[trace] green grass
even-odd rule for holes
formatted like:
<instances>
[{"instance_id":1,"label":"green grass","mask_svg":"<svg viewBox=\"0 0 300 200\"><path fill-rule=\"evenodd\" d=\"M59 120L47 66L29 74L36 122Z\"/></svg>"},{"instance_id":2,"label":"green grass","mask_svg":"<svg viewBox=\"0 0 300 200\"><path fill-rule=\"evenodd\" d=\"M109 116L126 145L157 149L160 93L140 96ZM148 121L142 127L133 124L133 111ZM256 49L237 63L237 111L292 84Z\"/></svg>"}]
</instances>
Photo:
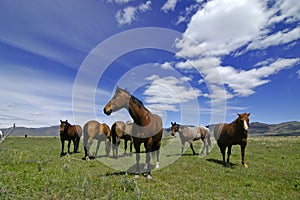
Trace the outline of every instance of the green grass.
<instances>
[{"instance_id":1,"label":"green grass","mask_svg":"<svg viewBox=\"0 0 300 200\"><path fill-rule=\"evenodd\" d=\"M82 142L80 145L81 153L69 155L61 158L60 153L61 148L59 138L47 137L30 137L26 138L16 137L8 137L0 146L0 199L300 199L300 137L282 137L250 138L246 150L246 159L249 169L244 169L241 164L240 151L239 146L234 146L232 150L231 163L233 164L232 168L225 168L219 163L221 156L219 149L215 146L209 155L203 158L196 156L183 156L168 166L152 172L153 180L148 180L141 176L137 179L133 179L133 175L124 173L107 167L97 160L86 161L82 160L83 155ZM194 145L195 150L200 148L201 142L197 140ZM191 154L191 150L187 149L186 154ZM102 149L99 154L104 154ZM163 140L166 144L168 139ZM121 147L120 153L124 152Z\"/></svg>"}]
</instances>

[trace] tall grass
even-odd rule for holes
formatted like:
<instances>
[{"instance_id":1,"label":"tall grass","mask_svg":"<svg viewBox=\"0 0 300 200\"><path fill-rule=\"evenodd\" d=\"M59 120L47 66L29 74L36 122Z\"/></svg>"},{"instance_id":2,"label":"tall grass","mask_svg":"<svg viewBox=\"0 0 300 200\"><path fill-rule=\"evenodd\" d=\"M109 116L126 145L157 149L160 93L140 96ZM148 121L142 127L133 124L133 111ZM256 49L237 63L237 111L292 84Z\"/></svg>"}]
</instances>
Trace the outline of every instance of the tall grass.
<instances>
[{"instance_id":1,"label":"tall grass","mask_svg":"<svg viewBox=\"0 0 300 200\"><path fill-rule=\"evenodd\" d=\"M152 173L153 179L149 180L141 176L137 180L130 174L112 169L107 167L97 160L86 161L82 160L84 152L80 143L81 153L68 155L61 158L60 153L61 148L59 138L22 138L9 136L0 146L0 199L300 199L300 161L299 157L300 147L300 137L284 137L250 138L246 150L246 159L249 169L244 169L241 164L240 150L239 146L234 146L232 150L231 163L233 164L231 168L226 168L220 163L221 157L219 149L215 146L207 157L193 156L191 150L187 149L186 154L168 166ZM198 141L194 143L194 149L200 149L202 143Z\"/></svg>"}]
</instances>

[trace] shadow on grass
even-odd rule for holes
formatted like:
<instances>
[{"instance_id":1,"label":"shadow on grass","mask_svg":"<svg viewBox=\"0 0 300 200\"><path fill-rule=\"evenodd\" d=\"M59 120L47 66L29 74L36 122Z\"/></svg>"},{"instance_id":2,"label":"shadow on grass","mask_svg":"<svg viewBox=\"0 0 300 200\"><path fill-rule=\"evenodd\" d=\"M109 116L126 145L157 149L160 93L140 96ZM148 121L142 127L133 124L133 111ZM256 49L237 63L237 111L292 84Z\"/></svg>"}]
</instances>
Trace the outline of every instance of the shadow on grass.
<instances>
[{"instance_id":1,"label":"shadow on grass","mask_svg":"<svg viewBox=\"0 0 300 200\"><path fill-rule=\"evenodd\" d=\"M224 167L229 168L233 168L237 165L230 162L229 165L226 163L225 163L221 160L210 158L209 158L205 160L207 160L207 161L215 163L219 165L222 165Z\"/></svg>"}]
</instances>

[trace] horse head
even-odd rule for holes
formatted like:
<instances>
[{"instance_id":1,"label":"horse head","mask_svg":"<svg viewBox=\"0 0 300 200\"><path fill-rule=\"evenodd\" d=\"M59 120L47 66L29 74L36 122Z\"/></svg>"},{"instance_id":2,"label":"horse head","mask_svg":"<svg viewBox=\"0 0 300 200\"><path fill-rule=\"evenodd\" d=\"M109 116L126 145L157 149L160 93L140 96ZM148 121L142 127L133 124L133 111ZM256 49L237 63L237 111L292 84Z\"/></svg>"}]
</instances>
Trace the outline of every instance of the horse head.
<instances>
[{"instance_id":1,"label":"horse head","mask_svg":"<svg viewBox=\"0 0 300 200\"><path fill-rule=\"evenodd\" d=\"M60 124L61 122L60 127L60 132L65 132L66 128L70 125L68 121L69 120L64 121L60 120Z\"/></svg>"},{"instance_id":2,"label":"horse head","mask_svg":"<svg viewBox=\"0 0 300 200\"><path fill-rule=\"evenodd\" d=\"M104 108L103 111L106 115L110 115L111 113L119 110L123 108L128 108L129 104L129 99L130 101L131 96L127 91L122 89L118 87L117 87L114 95L112 98L107 104Z\"/></svg>"},{"instance_id":3,"label":"horse head","mask_svg":"<svg viewBox=\"0 0 300 200\"><path fill-rule=\"evenodd\" d=\"M238 117L236 121L239 126L243 128L242 129L245 131L248 131L249 127L249 117L251 113L243 113L241 114L237 113Z\"/></svg>"},{"instance_id":4,"label":"horse head","mask_svg":"<svg viewBox=\"0 0 300 200\"><path fill-rule=\"evenodd\" d=\"M179 130L180 125L178 124L175 123L177 122L172 123L171 121L171 135L174 136L176 132L180 131Z\"/></svg>"}]
</instances>

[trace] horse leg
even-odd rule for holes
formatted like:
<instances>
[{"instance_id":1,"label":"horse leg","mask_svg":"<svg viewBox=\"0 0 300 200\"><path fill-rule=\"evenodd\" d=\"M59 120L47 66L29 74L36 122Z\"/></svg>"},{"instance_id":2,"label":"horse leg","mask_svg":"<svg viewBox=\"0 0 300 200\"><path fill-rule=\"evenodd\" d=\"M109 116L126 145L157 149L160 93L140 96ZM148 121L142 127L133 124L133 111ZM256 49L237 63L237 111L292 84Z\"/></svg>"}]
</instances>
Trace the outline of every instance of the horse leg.
<instances>
[{"instance_id":1,"label":"horse leg","mask_svg":"<svg viewBox=\"0 0 300 200\"><path fill-rule=\"evenodd\" d=\"M196 154L194 150L192 142L190 142L190 148L192 149L193 153L194 156Z\"/></svg>"},{"instance_id":2,"label":"horse leg","mask_svg":"<svg viewBox=\"0 0 300 200\"><path fill-rule=\"evenodd\" d=\"M68 154L71 154L70 150L71 140L68 140Z\"/></svg>"},{"instance_id":3,"label":"horse leg","mask_svg":"<svg viewBox=\"0 0 300 200\"><path fill-rule=\"evenodd\" d=\"M200 155L203 155L205 147L206 147L206 144L205 139L201 138L202 142L203 142L203 146L201 150Z\"/></svg>"},{"instance_id":4,"label":"horse leg","mask_svg":"<svg viewBox=\"0 0 300 200\"><path fill-rule=\"evenodd\" d=\"M151 158L150 153L152 149L151 146L152 148L153 143L152 138L149 138L147 142L144 143L144 146L146 150L146 160L144 169L145 173L144 175L148 177L147 178L151 179L149 178L151 178L150 167L150 162Z\"/></svg>"},{"instance_id":5,"label":"horse leg","mask_svg":"<svg viewBox=\"0 0 300 200\"><path fill-rule=\"evenodd\" d=\"M61 140L62 148L60 156L61 156L61 157L65 155L64 150L64 140Z\"/></svg>"},{"instance_id":6,"label":"horse leg","mask_svg":"<svg viewBox=\"0 0 300 200\"><path fill-rule=\"evenodd\" d=\"M207 136L204 141L205 141L206 153L207 156L209 153L209 146L208 137L210 136Z\"/></svg>"},{"instance_id":7,"label":"horse leg","mask_svg":"<svg viewBox=\"0 0 300 200\"><path fill-rule=\"evenodd\" d=\"M230 145L228 146L227 159L227 166L230 166L230 162L229 159L230 161L231 149L232 149L232 145Z\"/></svg>"},{"instance_id":8,"label":"horse leg","mask_svg":"<svg viewBox=\"0 0 300 200\"><path fill-rule=\"evenodd\" d=\"M91 146L93 142L93 138L89 138L85 146L84 145L85 154L85 158L83 159L89 160L90 154L89 156L89 152L90 146Z\"/></svg>"},{"instance_id":9,"label":"horse leg","mask_svg":"<svg viewBox=\"0 0 300 200\"><path fill-rule=\"evenodd\" d=\"M243 167L248 168L248 167L244 159L245 154L245 150L247 143L246 142L242 142L241 146L241 150L242 162Z\"/></svg>"},{"instance_id":10,"label":"horse leg","mask_svg":"<svg viewBox=\"0 0 300 200\"><path fill-rule=\"evenodd\" d=\"M140 158L140 144L141 143L137 142L135 144L134 142L134 147L136 151L136 173L135 177L136 179L139 175L140 168L139 164Z\"/></svg>"},{"instance_id":11,"label":"horse leg","mask_svg":"<svg viewBox=\"0 0 300 200\"><path fill-rule=\"evenodd\" d=\"M182 157L184 149L185 145L185 142L182 141L181 144L181 154L180 154Z\"/></svg>"},{"instance_id":12,"label":"horse leg","mask_svg":"<svg viewBox=\"0 0 300 200\"><path fill-rule=\"evenodd\" d=\"M106 157L108 157L110 152L111 147L110 144L111 146L110 139L108 138L106 138L105 145Z\"/></svg>"},{"instance_id":13,"label":"horse leg","mask_svg":"<svg viewBox=\"0 0 300 200\"><path fill-rule=\"evenodd\" d=\"M124 156L126 156L127 144L128 140L125 139L124 142L125 147L124 148Z\"/></svg>"},{"instance_id":14,"label":"horse leg","mask_svg":"<svg viewBox=\"0 0 300 200\"><path fill-rule=\"evenodd\" d=\"M133 142L134 141L130 140L130 157L132 154L132 148Z\"/></svg>"},{"instance_id":15,"label":"horse leg","mask_svg":"<svg viewBox=\"0 0 300 200\"><path fill-rule=\"evenodd\" d=\"M100 146L100 142L101 144L100 138L97 143L96 151L95 156L96 157L98 153Z\"/></svg>"}]
</instances>

